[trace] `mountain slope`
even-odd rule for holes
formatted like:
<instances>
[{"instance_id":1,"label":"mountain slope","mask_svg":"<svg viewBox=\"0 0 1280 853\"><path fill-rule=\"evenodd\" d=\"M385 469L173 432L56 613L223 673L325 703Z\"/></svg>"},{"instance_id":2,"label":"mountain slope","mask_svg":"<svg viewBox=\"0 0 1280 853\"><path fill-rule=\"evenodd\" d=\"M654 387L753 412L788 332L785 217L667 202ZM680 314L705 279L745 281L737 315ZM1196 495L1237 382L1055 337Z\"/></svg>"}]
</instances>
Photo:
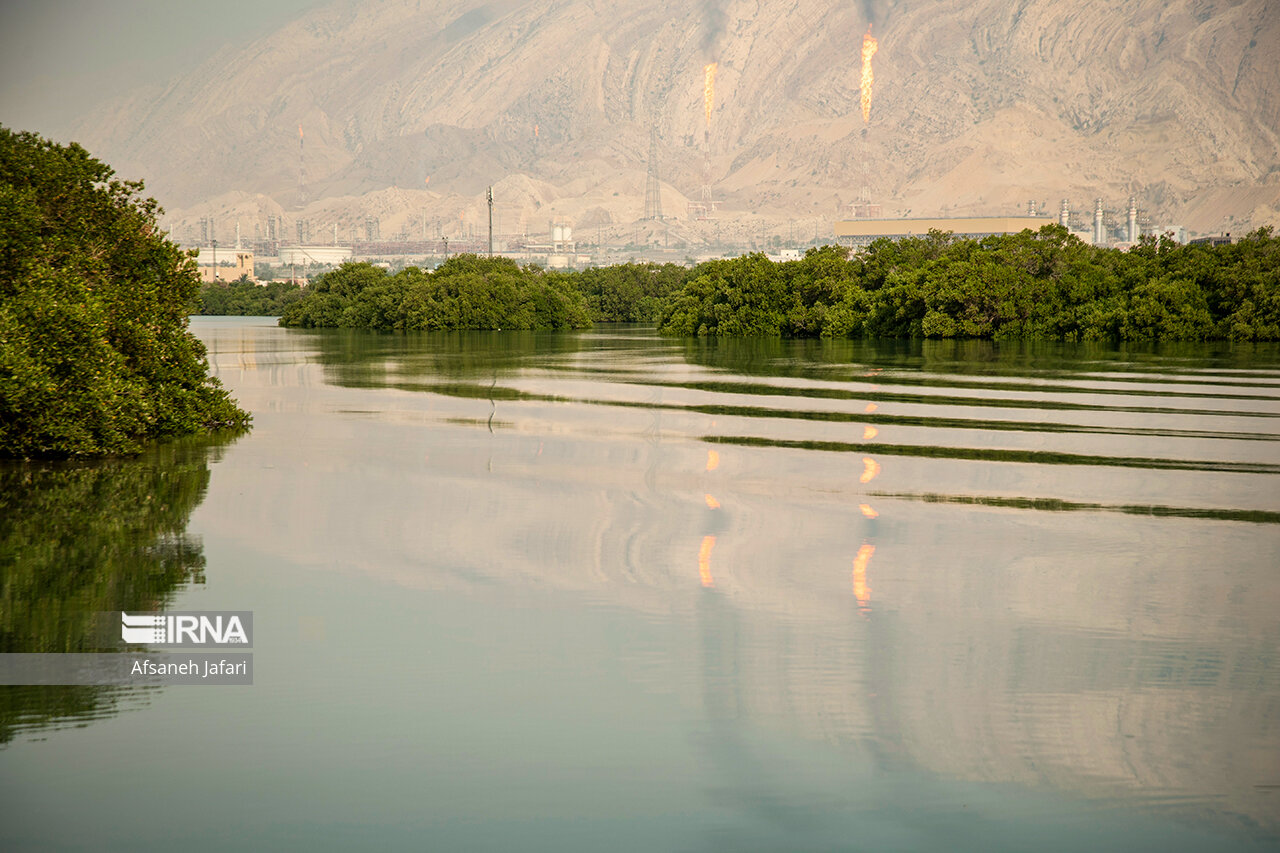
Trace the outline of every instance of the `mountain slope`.
<instances>
[{"instance_id":1,"label":"mountain slope","mask_svg":"<svg viewBox=\"0 0 1280 853\"><path fill-rule=\"evenodd\" d=\"M825 0L671 2L516 0L351 0L322 7L246 48L224 51L162 91L145 92L87 118L77 137L127 173L140 175L169 206L192 207L229 191L263 193L290 211L324 198L354 197L396 186L467 198L510 175L525 175L558 190L619 176L637 189L614 202L613 222L641 216L650 126L657 128L663 179L695 199L704 169L703 63L719 62L709 148L715 191L725 210L778 218L834 215L866 186L890 213L1007 212L1012 205L1069 198L1078 211L1101 195L1114 208L1132 193L1161 222L1180 220L1197 230L1280 220L1280 6L1269 2L980 0L967 6L931 0L851 4ZM871 120L864 125L859 107L860 44L870 17L880 42ZM538 197L519 215L527 221L545 200Z\"/></svg>"}]
</instances>

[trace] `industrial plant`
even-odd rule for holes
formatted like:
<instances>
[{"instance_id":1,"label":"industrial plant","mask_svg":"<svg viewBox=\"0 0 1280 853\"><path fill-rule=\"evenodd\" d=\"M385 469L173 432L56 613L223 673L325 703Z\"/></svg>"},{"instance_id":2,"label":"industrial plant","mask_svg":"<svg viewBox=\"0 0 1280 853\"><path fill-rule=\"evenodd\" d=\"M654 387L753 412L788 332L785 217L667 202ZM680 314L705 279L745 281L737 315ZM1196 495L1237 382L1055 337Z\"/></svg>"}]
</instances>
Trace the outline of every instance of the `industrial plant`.
<instances>
[{"instance_id":1,"label":"industrial plant","mask_svg":"<svg viewBox=\"0 0 1280 853\"><path fill-rule=\"evenodd\" d=\"M394 198L379 208L391 219L385 236L383 217L368 207L354 211L341 205L309 204L306 134L298 125L296 208L287 223L284 212L257 216L250 239L236 220L234 244L221 243L214 217L206 214L175 237L198 250L198 263L205 281L256 279L255 264L271 277L303 282L314 274L355 259L388 266L432 266L458 253L497 255L550 268L573 269L637 260L690 264L710 258L765 251L779 261L796 256L810 246L834 243L858 249L882 238L897 239L942 232L970 239L1037 229L1056 223L1089 245L1128 248L1147 235L1167 235L1180 242L1188 241L1185 228L1151 221L1132 194L1125 204L1112 206L1099 197L1080 207L1063 198L1055 217L1046 202L1028 201L1024 211L959 216L944 209L935 216L917 216L872 198L873 164L864 159L858 199L826 214L818 212L798 227L794 218L785 226L756 211L737 210L716 197L714 151L718 60L701 66L702 145L685 136L685 155L697 155L698 168L685 156L681 179L694 191L677 194L684 215L673 215L663 201L659 126L650 124L643 193L643 214L630 223L597 206L567 216L565 207L546 209L545 230L533 222L541 202L529 193L530 178L515 174L488 188L483 203L462 195L446 198L430 190L429 174L419 190L387 189ZM875 82L873 60L880 47L869 26L861 41L861 65L858 88L864 139L871 121ZM534 150L540 142L539 124L532 123ZM495 220L495 203L509 209ZM587 237L575 240L574 228Z\"/></svg>"},{"instance_id":2,"label":"industrial plant","mask_svg":"<svg viewBox=\"0 0 1280 853\"><path fill-rule=\"evenodd\" d=\"M834 236L840 244L856 247L864 246L879 238L896 239L927 234L931 231L950 232L960 237L977 238L1000 234L1016 233L1026 229L1037 230L1046 225L1059 224L1084 242L1092 245L1127 248L1138 243L1142 237L1167 235L1178 242L1188 242L1185 228L1175 225L1156 226L1142 217L1135 197L1130 196L1120 218L1121 211L1107 209L1102 198L1095 199L1091 221L1085 221L1073 216L1070 200L1062 199L1057 218L1046 215L1034 201L1029 201L1024 215L1012 216L937 217L933 218L881 218L879 205L865 201L850 206L851 217L834 223Z\"/></svg>"}]
</instances>

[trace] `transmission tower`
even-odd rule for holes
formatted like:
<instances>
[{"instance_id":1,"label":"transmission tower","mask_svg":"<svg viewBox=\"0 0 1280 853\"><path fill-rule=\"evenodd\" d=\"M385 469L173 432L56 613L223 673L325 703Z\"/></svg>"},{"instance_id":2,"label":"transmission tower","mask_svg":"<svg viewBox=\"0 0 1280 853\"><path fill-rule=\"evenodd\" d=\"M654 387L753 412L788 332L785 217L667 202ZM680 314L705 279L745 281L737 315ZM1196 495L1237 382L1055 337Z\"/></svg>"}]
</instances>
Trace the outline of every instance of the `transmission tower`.
<instances>
[{"instance_id":1,"label":"transmission tower","mask_svg":"<svg viewBox=\"0 0 1280 853\"><path fill-rule=\"evenodd\" d=\"M661 203L661 194L658 165L657 131L656 127L651 128L647 178L644 219L660 221L664 219Z\"/></svg>"}]
</instances>

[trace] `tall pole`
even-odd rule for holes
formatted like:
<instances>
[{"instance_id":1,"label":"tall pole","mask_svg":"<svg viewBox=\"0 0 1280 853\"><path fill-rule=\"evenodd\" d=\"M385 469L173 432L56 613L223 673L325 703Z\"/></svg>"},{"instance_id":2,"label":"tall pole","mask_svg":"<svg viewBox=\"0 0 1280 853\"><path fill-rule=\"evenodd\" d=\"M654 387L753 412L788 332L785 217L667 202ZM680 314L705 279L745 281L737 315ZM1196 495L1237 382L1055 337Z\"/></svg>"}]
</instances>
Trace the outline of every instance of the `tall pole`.
<instances>
[{"instance_id":1,"label":"tall pole","mask_svg":"<svg viewBox=\"0 0 1280 853\"><path fill-rule=\"evenodd\" d=\"M489 257L493 257L493 193L491 185L487 190L488 213L488 253Z\"/></svg>"}]
</instances>

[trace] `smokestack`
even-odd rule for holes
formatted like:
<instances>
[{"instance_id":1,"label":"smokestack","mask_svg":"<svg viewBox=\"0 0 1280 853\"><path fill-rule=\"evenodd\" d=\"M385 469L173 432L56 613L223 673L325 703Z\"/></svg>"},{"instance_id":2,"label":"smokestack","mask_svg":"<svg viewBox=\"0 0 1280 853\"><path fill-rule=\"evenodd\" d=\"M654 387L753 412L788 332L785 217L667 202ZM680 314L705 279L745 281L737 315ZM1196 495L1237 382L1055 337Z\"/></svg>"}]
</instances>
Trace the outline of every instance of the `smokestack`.
<instances>
[{"instance_id":1,"label":"smokestack","mask_svg":"<svg viewBox=\"0 0 1280 853\"><path fill-rule=\"evenodd\" d=\"M1027 213L1028 217L1033 217L1037 215L1036 206L1034 200L1028 200Z\"/></svg>"},{"instance_id":2,"label":"smokestack","mask_svg":"<svg viewBox=\"0 0 1280 853\"><path fill-rule=\"evenodd\" d=\"M1062 227L1069 229L1070 210L1068 199L1063 199L1061 202L1059 217L1059 222Z\"/></svg>"},{"instance_id":3,"label":"smokestack","mask_svg":"<svg viewBox=\"0 0 1280 853\"><path fill-rule=\"evenodd\" d=\"M1094 245L1103 245L1106 241L1106 235L1103 217L1103 203L1101 198L1096 199L1094 219Z\"/></svg>"},{"instance_id":4,"label":"smokestack","mask_svg":"<svg viewBox=\"0 0 1280 853\"><path fill-rule=\"evenodd\" d=\"M236 240L235 249L238 251L242 249L242 242L241 237L240 224L237 219L236 226Z\"/></svg>"},{"instance_id":5,"label":"smokestack","mask_svg":"<svg viewBox=\"0 0 1280 853\"><path fill-rule=\"evenodd\" d=\"M1139 236L1139 232L1137 220L1137 210L1135 197L1129 197L1128 216L1128 231L1127 238L1130 243L1137 243Z\"/></svg>"}]
</instances>

